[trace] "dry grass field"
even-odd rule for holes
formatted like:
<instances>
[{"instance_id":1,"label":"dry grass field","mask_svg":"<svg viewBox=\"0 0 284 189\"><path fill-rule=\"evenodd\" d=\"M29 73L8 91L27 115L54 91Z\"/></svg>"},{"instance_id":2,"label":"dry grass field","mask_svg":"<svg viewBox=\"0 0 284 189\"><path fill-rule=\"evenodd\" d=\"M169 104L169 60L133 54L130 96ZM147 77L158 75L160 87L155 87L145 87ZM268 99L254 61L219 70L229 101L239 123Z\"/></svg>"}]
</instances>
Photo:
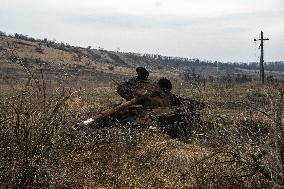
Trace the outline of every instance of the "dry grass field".
<instances>
[{"instance_id":1,"label":"dry grass field","mask_svg":"<svg viewBox=\"0 0 284 189\"><path fill-rule=\"evenodd\" d=\"M1 65L0 120L0 188L183 188L282 188L284 184L284 146L283 103L284 87L279 83L269 83L262 85L256 81L241 83L217 83L195 84L184 82L181 86L180 79L174 74L170 76L174 79L174 93L183 97L195 99L205 103L205 108L200 112L202 120L211 124L212 128L202 135L193 129L190 135L189 143L185 143L178 139L174 139L158 130L151 129L148 125L116 125L112 127L99 129L91 128L74 129L75 124L84 119L120 102L121 98L115 93L115 84L112 79L120 81L132 75L133 68L115 67L110 69L108 65L94 64L87 64L88 60L83 59L77 63L71 55L57 50L46 48L43 54L34 53L34 44L30 44L26 49L16 54L22 59L34 60L40 58L41 62L45 62L47 67L27 63L23 65L8 63L9 59L1 59ZM72 62L71 66L67 66L69 76L64 76L64 65ZM71 75L77 70L74 65L79 66L82 71L79 75ZM154 78L163 75L155 70ZM84 75L93 71L98 75ZM53 60L55 65L49 64ZM22 44L18 44L20 50Z\"/></svg>"}]
</instances>

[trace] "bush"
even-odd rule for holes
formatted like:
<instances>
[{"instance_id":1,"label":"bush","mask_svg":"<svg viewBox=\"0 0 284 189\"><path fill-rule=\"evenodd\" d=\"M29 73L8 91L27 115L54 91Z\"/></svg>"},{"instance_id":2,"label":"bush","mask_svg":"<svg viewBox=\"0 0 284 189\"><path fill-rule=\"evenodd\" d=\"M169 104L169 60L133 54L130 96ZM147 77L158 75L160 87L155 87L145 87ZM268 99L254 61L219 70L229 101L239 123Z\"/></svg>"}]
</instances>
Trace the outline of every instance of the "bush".
<instances>
[{"instance_id":1,"label":"bush","mask_svg":"<svg viewBox=\"0 0 284 189\"><path fill-rule=\"evenodd\" d=\"M2 187L7 188L47 188L51 186L52 182L48 162L53 158L54 152L58 150L55 142L60 138L61 132L65 129L67 125L72 125L72 117L68 116L65 106L66 102L75 93L68 89L62 88L52 92L48 89L44 79L35 78L34 74L30 74L28 82L22 90L15 91L16 95L1 101L1 109L0 132L1 136L0 143L0 147L1 151L0 156L1 161L0 164L0 182Z\"/></svg>"}]
</instances>

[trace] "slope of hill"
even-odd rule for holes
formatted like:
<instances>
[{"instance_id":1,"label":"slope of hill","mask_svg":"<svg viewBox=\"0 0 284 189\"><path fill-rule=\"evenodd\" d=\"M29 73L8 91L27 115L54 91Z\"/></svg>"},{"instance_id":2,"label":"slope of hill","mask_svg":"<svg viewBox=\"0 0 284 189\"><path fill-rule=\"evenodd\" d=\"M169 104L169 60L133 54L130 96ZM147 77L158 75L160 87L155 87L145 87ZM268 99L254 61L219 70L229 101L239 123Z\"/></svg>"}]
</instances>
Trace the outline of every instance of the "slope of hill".
<instances>
[{"instance_id":1,"label":"slope of hill","mask_svg":"<svg viewBox=\"0 0 284 189\"><path fill-rule=\"evenodd\" d=\"M135 67L142 66L150 70L153 76L161 77L166 76L172 78L176 78L186 71L190 70L207 79L211 77L220 78L224 78L228 75L232 77L242 74L245 74L254 79L258 78L258 63L227 63L204 61L197 59L193 59L156 55L109 51L101 49L93 49L90 47L85 48L72 46L68 44L58 43L45 39L43 40L31 38L17 33L13 36L7 36L2 33L0 36L0 59L1 73L2 77L18 77L19 71L17 66L13 65L15 62L11 61L11 57L16 56L22 59L32 67L40 68L47 71L48 79L60 80L67 77L73 81L102 81L106 83L112 82L112 79L119 80L126 78L133 75ZM265 65L267 76L276 78L283 81L284 69L284 62L274 62ZM3 64L6 62L10 62L10 64ZM9 75L10 71L14 74Z\"/></svg>"},{"instance_id":2,"label":"slope of hill","mask_svg":"<svg viewBox=\"0 0 284 189\"><path fill-rule=\"evenodd\" d=\"M10 37L2 36L0 39L0 66L1 70L0 73L2 78L11 79L14 81L24 77L23 69L19 65L19 60L30 68L37 70L42 70L46 75L48 80L56 80L56 81L68 78L69 80L76 81L92 81L106 84L112 82L112 79L121 80L133 75L137 66L144 66L151 70L153 76L161 76L161 70L158 70L158 66L154 66L150 60L146 58L139 58L139 56L116 52L69 46L67 45L60 46L50 45L49 43L33 42L25 40L17 39ZM164 70L163 74L170 76L178 75L171 71L173 70Z\"/></svg>"},{"instance_id":3,"label":"slope of hill","mask_svg":"<svg viewBox=\"0 0 284 189\"><path fill-rule=\"evenodd\" d=\"M218 71L215 63L153 55L143 55L75 47L46 40L37 40L19 35L11 37L4 36L0 37L0 155L0 188L272 188L283 188L283 152L284 147L283 118L283 87L278 83L267 83L263 86L257 82L235 83L204 83L175 85L174 94L204 102L204 108L194 114L199 116L190 117L188 113L193 112L181 107L175 107L177 111L187 116L182 119L175 116L170 120L176 129L184 132L186 140L170 138L154 121L147 126L144 121L153 115L139 117L138 124L117 122L114 118L112 125L101 128L88 127L76 128L75 124L95 114L108 107L112 107L122 102L114 87L110 86L114 79L118 81L134 75L135 66L144 66L148 68L152 78L165 76L177 79L184 70L191 69L191 75L187 75L189 80L201 73L207 77L238 74L257 75L254 70L244 65L224 64L218 63ZM171 115L161 117L162 121Z\"/></svg>"}]
</instances>

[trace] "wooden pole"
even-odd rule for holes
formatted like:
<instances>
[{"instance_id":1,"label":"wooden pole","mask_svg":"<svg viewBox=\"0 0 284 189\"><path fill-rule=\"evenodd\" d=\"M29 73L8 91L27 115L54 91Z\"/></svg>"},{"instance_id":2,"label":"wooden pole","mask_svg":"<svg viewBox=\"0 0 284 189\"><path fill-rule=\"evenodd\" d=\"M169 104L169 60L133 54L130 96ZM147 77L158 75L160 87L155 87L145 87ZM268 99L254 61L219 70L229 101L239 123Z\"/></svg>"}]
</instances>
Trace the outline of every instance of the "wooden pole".
<instances>
[{"instance_id":1,"label":"wooden pole","mask_svg":"<svg viewBox=\"0 0 284 189\"><path fill-rule=\"evenodd\" d=\"M261 43L260 45L261 49L260 64L260 74L261 78L260 78L263 84L264 82L264 50L263 46L264 48L263 37L263 31L261 31Z\"/></svg>"},{"instance_id":2,"label":"wooden pole","mask_svg":"<svg viewBox=\"0 0 284 189\"><path fill-rule=\"evenodd\" d=\"M260 79L262 83L263 85L264 83L264 77L265 79L264 70L264 41L266 40L270 40L267 38L268 39L264 39L263 35L263 31L261 31L261 37L262 38L258 39L259 40L261 41L260 46L261 51L260 62ZM256 41L258 40L256 39L253 40Z\"/></svg>"}]
</instances>

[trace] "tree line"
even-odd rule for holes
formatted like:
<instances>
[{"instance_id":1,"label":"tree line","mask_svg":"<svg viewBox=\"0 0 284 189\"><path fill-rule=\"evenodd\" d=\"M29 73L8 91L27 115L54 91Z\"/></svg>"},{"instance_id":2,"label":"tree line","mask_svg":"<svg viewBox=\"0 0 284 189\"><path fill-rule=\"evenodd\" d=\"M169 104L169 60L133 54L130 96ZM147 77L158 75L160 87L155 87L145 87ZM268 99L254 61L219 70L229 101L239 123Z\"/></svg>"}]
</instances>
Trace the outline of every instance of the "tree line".
<instances>
[{"instance_id":1,"label":"tree line","mask_svg":"<svg viewBox=\"0 0 284 189\"><path fill-rule=\"evenodd\" d=\"M154 62L161 63L161 65L168 65L174 67L181 68L204 67L217 67L224 70L230 71L236 69L259 70L259 62L225 62L215 61L201 60L197 58L189 58L179 57L165 56L158 54L136 53L126 52L122 53L124 54L139 59L149 59ZM47 45L47 46L61 50L72 51L81 54L80 50L83 47L76 47L71 45L67 43L60 42L56 42L56 40L50 40L46 38L42 39L36 39L32 37L25 35L16 33L14 34L7 34L0 30L0 36L10 37L27 41L36 42ZM264 64L265 70L270 71L284 71L284 61L271 61L273 62L268 62ZM92 48L89 46L85 49L89 50ZM100 50L102 49L97 49ZM120 52L115 52L118 53Z\"/></svg>"}]
</instances>

